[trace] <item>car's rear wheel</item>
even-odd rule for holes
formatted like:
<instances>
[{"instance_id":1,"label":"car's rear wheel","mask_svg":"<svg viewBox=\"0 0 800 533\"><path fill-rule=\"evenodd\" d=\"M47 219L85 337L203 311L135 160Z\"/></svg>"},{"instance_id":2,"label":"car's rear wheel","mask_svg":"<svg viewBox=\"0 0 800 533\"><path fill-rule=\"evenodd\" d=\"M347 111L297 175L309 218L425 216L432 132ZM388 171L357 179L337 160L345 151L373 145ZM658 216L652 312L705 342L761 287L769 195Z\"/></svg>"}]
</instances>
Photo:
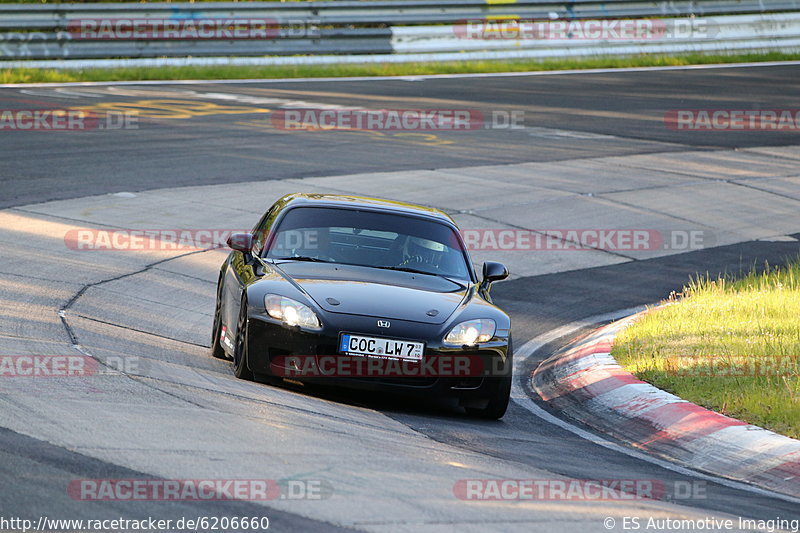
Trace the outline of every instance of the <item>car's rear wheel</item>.
<instances>
[{"instance_id":1,"label":"car's rear wheel","mask_svg":"<svg viewBox=\"0 0 800 533\"><path fill-rule=\"evenodd\" d=\"M248 366L248 338L247 299L243 298L237 323L236 339L234 351L234 375L238 378L250 381L254 381L254 375Z\"/></svg>"},{"instance_id":2,"label":"car's rear wheel","mask_svg":"<svg viewBox=\"0 0 800 533\"><path fill-rule=\"evenodd\" d=\"M221 344L221 297L221 278L218 284L217 295L215 309L213 326L212 330L211 351L211 355L216 358L223 359L228 358Z\"/></svg>"}]
</instances>

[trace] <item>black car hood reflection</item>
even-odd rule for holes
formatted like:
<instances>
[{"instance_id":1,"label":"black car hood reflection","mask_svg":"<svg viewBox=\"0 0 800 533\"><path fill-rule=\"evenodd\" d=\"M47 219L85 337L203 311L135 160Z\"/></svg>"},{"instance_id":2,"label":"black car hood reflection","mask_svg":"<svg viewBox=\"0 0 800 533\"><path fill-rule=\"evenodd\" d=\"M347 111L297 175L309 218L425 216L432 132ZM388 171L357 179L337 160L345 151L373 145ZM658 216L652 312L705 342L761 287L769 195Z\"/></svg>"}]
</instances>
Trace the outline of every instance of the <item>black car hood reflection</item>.
<instances>
[{"instance_id":1,"label":"black car hood reflection","mask_svg":"<svg viewBox=\"0 0 800 533\"><path fill-rule=\"evenodd\" d=\"M472 292L465 282L461 284L443 277L349 265L320 263L282 262L276 265L286 278L304 291L318 305L327 312L371 316L380 318L408 320L433 324L443 324Z\"/></svg>"}]
</instances>

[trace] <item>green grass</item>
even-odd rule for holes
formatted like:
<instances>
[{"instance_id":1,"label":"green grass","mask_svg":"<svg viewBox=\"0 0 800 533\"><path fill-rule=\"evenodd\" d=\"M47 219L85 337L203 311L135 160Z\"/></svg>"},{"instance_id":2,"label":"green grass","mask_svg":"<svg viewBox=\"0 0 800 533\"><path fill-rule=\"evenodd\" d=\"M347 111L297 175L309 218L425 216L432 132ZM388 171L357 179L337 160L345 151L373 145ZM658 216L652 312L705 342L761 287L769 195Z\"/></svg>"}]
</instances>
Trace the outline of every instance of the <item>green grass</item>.
<instances>
[{"instance_id":1,"label":"green grass","mask_svg":"<svg viewBox=\"0 0 800 533\"><path fill-rule=\"evenodd\" d=\"M672 66L762 61L800 60L800 54L775 53L762 54L728 55L710 55L694 54L675 56L644 55L624 58L614 57L544 61L475 61L427 63L306 65L255 67L159 67L70 70L35 69L0 69L0 83L157 80L188 79L229 79L319 77L419 75L432 74L543 71L549 70L657 66Z\"/></svg>"},{"instance_id":2,"label":"green grass","mask_svg":"<svg viewBox=\"0 0 800 533\"><path fill-rule=\"evenodd\" d=\"M800 260L795 260L782 268L767 268L761 273L752 272L739 280L699 278L692 281L680 295L674 295L665 306L649 313L618 336L612 354L618 362L641 379L691 402L759 426L796 438L800 438L800 327Z\"/></svg>"}]
</instances>

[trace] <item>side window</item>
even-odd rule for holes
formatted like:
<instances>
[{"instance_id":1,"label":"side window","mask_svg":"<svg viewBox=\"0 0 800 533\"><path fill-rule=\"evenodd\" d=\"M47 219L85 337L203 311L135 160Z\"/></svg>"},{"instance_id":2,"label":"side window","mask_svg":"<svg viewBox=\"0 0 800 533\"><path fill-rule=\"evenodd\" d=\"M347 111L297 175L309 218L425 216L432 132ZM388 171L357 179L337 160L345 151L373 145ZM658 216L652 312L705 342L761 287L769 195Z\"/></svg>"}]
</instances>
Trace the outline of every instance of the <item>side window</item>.
<instances>
[{"instance_id":1,"label":"side window","mask_svg":"<svg viewBox=\"0 0 800 533\"><path fill-rule=\"evenodd\" d=\"M252 233L254 237L253 244L253 254L260 255L268 236L268 233L276 216L279 211L278 206L273 206L262 218L257 225L253 228Z\"/></svg>"}]
</instances>

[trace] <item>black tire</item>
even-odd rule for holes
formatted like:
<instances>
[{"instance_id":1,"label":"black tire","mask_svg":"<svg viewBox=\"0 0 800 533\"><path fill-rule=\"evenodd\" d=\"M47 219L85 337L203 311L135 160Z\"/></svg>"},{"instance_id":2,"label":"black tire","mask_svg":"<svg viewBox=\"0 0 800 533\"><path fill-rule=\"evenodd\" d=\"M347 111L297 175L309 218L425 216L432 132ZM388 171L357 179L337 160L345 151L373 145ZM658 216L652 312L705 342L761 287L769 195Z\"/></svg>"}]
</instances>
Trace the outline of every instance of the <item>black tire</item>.
<instances>
[{"instance_id":1,"label":"black tire","mask_svg":"<svg viewBox=\"0 0 800 533\"><path fill-rule=\"evenodd\" d=\"M509 338L508 349L509 356L507 362L509 366L507 376L488 378L496 382L496 389L495 396L490 399L484 407L465 407L465 411L471 416L478 418L495 420L503 417L507 409L510 399L510 394L513 376L513 344L511 338Z\"/></svg>"},{"instance_id":2,"label":"black tire","mask_svg":"<svg viewBox=\"0 0 800 533\"><path fill-rule=\"evenodd\" d=\"M221 302L220 298L221 286L221 277L218 285L217 294L212 332L211 347L211 355L216 358L221 359L226 359L228 358L222 346L220 338L221 336L221 312L220 308Z\"/></svg>"},{"instance_id":3,"label":"black tire","mask_svg":"<svg viewBox=\"0 0 800 533\"><path fill-rule=\"evenodd\" d=\"M512 376L496 378L499 381L496 394L494 397L489 400L485 407L478 408L476 407L465 407L466 412L471 416L478 418L495 420L503 417L507 409L510 398L510 392L512 381Z\"/></svg>"},{"instance_id":4,"label":"black tire","mask_svg":"<svg viewBox=\"0 0 800 533\"><path fill-rule=\"evenodd\" d=\"M234 374L237 378L249 381L254 381L254 375L248 366L248 338L247 299L243 298L237 324L236 338L234 352Z\"/></svg>"}]
</instances>

